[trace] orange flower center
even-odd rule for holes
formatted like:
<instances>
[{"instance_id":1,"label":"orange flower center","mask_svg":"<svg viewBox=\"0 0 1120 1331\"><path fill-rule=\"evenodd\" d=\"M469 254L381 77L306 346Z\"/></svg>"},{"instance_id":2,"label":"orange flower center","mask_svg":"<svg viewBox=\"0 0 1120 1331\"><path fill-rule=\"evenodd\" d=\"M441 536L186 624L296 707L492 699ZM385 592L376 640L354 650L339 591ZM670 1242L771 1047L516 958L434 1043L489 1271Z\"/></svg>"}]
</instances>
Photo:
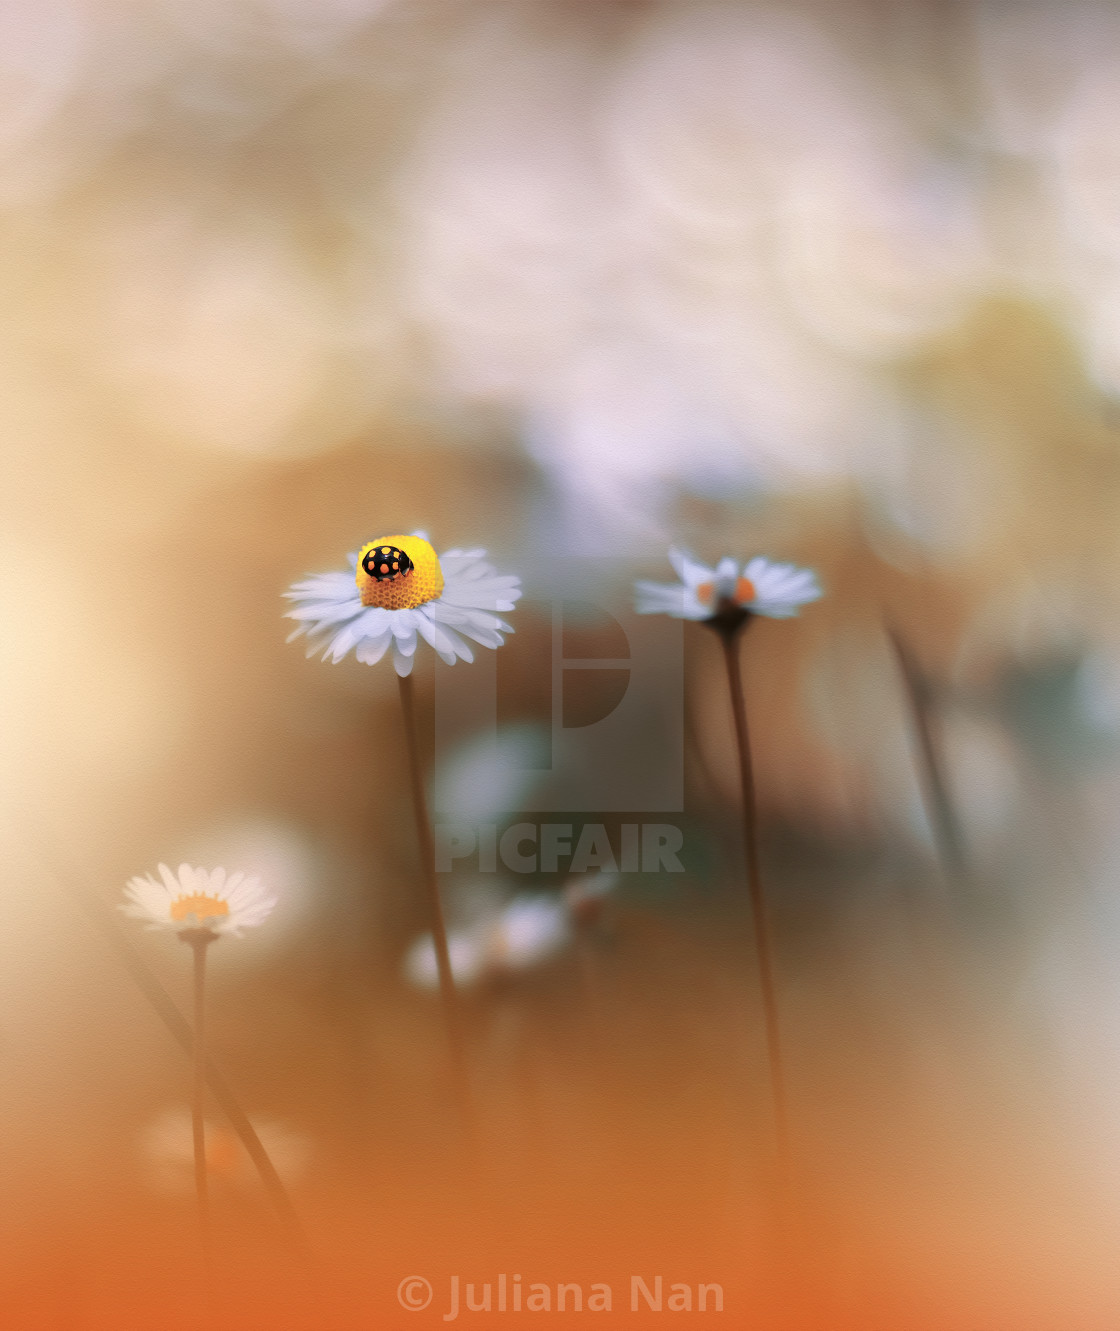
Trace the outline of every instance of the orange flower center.
<instances>
[{"instance_id":1,"label":"orange flower center","mask_svg":"<svg viewBox=\"0 0 1120 1331\"><path fill-rule=\"evenodd\" d=\"M170 910L172 920L178 923L193 915L200 922L205 919L229 916L229 902L213 896L202 894L179 897L172 904Z\"/></svg>"},{"instance_id":2,"label":"orange flower center","mask_svg":"<svg viewBox=\"0 0 1120 1331\"><path fill-rule=\"evenodd\" d=\"M740 605L746 605L755 599L757 593L754 584L748 579L744 577L739 577L736 582L732 596L733 601ZM696 587L696 595L701 604L706 606L712 603L715 591L715 584L711 581Z\"/></svg>"}]
</instances>

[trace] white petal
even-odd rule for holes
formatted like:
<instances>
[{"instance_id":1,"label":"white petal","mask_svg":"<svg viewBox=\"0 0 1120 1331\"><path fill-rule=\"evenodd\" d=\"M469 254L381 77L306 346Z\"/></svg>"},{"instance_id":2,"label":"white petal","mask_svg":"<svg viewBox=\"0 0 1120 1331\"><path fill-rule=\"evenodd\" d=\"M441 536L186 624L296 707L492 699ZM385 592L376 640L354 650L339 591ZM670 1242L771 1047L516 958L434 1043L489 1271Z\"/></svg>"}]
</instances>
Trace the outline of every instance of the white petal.
<instances>
[{"instance_id":1,"label":"white petal","mask_svg":"<svg viewBox=\"0 0 1120 1331\"><path fill-rule=\"evenodd\" d=\"M253 899L259 892L259 877L246 877L239 871L230 878L225 895L225 899L231 906L238 906Z\"/></svg>"},{"instance_id":2,"label":"white petal","mask_svg":"<svg viewBox=\"0 0 1120 1331\"><path fill-rule=\"evenodd\" d=\"M465 607L461 605L452 605L441 599L430 604L430 617L433 622L452 628L485 646L495 649L503 644L502 633L513 632L511 626L487 609ZM473 656L461 641L455 638L456 652L465 660L472 660Z\"/></svg>"},{"instance_id":3,"label":"white petal","mask_svg":"<svg viewBox=\"0 0 1120 1331\"><path fill-rule=\"evenodd\" d=\"M635 586L635 609L638 614L666 614L672 617L696 620L702 620L710 617L710 610L698 601L691 589L681 584L660 584L648 582L637 582Z\"/></svg>"},{"instance_id":4,"label":"white petal","mask_svg":"<svg viewBox=\"0 0 1120 1331\"><path fill-rule=\"evenodd\" d=\"M440 564L445 576L458 576L469 567L476 566L480 567L484 570L492 570L492 566L485 560L486 551L482 549L466 550L452 549L439 556Z\"/></svg>"},{"instance_id":5,"label":"white petal","mask_svg":"<svg viewBox=\"0 0 1120 1331\"><path fill-rule=\"evenodd\" d=\"M324 660L328 655L332 661L337 663L353 648L365 639L372 638L379 641L387 629L391 632L393 613L381 607L363 608L361 614L331 638L324 653Z\"/></svg>"},{"instance_id":6,"label":"white petal","mask_svg":"<svg viewBox=\"0 0 1120 1331\"><path fill-rule=\"evenodd\" d=\"M467 644L456 631L444 625L443 630L444 641L449 644L457 657L469 663L473 662L473 653Z\"/></svg>"},{"instance_id":7,"label":"white petal","mask_svg":"<svg viewBox=\"0 0 1120 1331\"><path fill-rule=\"evenodd\" d=\"M418 625L418 631L433 648L445 663L451 665L455 663L456 653L450 642L447 631L442 628L428 617L424 617Z\"/></svg>"},{"instance_id":8,"label":"white petal","mask_svg":"<svg viewBox=\"0 0 1120 1331\"><path fill-rule=\"evenodd\" d=\"M455 567L445 570L445 587L439 599L446 604L470 608L496 610L513 608L513 604L522 594L520 579L512 575L498 575L487 564L478 564L468 568Z\"/></svg>"},{"instance_id":9,"label":"white petal","mask_svg":"<svg viewBox=\"0 0 1120 1331\"><path fill-rule=\"evenodd\" d=\"M693 588L713 579L713 571L686 551L678 547L672 547L668 553L669 561L685 586Z\"/></svg>"},{"instance_id":10,"label":"white petal","mask_svg":"<svg viewBox=\"0 0 1120 1331\"><path fill-rule=\"evenodd\" d=\"M813 571L790 564L778 564L761 557L754 557L746 567L745 575L754 585L756 594L750 605L751 610L766 617L786 618L796 616L799 606L819 599L822 593Z\"/></svg>"},{"instance_id":11,"label":"white petal","mask_svg":"<svg viewBox=\"0 0 1120 1331\"><path fill-rule=\"evenodd\" d=\"M387 628L380 636L364 638L357 646L355 650L356 659L363 664L374 665L381 660L393 639L392 628Z\"/></svg>"},{"instance_id":12,"label":"white petal","mask_svg":"<svg viewBox=\"0 0 1120 1331\"><path fill-rule=\"evenodd\" d=\"M403 610L395 613L392 623L392 630L394 638L394 650L406 656L410 656L415 652L417 643L417 626L419 617L412 610Z\"/></svg>"}]
</instances>

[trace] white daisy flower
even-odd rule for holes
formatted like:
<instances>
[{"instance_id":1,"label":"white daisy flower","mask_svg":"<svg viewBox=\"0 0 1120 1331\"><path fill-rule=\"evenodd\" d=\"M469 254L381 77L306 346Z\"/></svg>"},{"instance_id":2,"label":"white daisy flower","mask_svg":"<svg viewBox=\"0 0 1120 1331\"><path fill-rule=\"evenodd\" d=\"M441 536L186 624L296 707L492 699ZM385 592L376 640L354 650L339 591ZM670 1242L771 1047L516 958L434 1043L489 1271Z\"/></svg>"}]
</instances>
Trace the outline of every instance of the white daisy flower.
<instances>
[{"instance_id":1,"label":"white daisy flower","mask_svg":"<svg viewBox=\"0 0 1120 1331\"><path fill-rule=\"evenodd\" d=\"M224 867L208 870L181 864L176 875L162 862L158 867L160 882L149 876L132 878L124 890L129 902L120 906L125 915L145 921L152 929L169 929L181 932L206 930L218 935L227 934L239 936L242 929L262 924L278 901L260 885L259 879L237 872L227 877Z\"/></svg>"},{"instance_id":2,"label":"white daisy flower","mask_svg":"<svg viewBox=\"0 0 1120 1331\"><path fill-rule=\"evenodd\" d=\"M391 646L395 670L402 678L411 672L419 637L424 639L447 664L474 658L466 639L497 649L513 629L497 613L511 611L522 593L518 576L500 575L485 559L485 550L451 550L439 557L422 533L381 537L348 556L352 573L338 571L314 575L296 584L284 595L296 604L286 614L300 624L289 640L307 634L311 642L309 655L323 647L323 659L339 662L353 649L359 662L376 664Z\"/></svg>"},{"instance_id":3,"label":"white daisy flower","mask_svg":"<svg viewBox=\"0 0 1120 1331\"><path fill-rule=\"evenodd\" d=\"M636 611L643 614L663 613L675 617L700 621L713 620L729 609L752 615L779 618L796 617L800 606L819 599L822 594L814 572L789 564L779 564L760 556L751 559L742 569L734 559L725 556L713 570L679 548L669 550L669 558L680 579L679 583L665 584L642 581L636 582Z\"/></svg>"}]
</instances>

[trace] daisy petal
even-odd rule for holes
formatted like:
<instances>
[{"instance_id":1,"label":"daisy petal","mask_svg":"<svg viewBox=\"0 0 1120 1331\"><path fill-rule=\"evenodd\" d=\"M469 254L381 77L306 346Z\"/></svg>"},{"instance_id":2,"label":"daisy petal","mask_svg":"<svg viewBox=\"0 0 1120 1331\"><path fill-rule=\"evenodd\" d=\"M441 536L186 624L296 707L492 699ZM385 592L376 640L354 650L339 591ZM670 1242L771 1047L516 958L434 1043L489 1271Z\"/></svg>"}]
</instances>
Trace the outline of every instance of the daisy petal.
<instances>
[{"instance_id":1,"label":"daisy petal","mask_svg":"<svg viewBox=\"0 0 1120 1331\"><path fill-rule=\"evenodd\" d=\"M669 560L678 576L687 587L693 588L714 579L714 571L694 558L691 554L678 547L671 547L668 553Z\"/></svg>"}]
</instances>

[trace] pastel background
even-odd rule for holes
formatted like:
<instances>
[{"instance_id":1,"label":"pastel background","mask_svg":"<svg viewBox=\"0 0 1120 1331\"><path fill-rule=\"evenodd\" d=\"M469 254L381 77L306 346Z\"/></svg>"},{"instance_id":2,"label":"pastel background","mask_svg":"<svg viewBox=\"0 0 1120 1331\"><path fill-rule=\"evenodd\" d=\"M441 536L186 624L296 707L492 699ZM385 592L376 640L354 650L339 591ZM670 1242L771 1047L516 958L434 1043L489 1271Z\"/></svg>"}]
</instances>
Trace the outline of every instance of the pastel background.
<instances>
[{"instance_id":1,"label":"pastel background","mask_svg":"<svg viewBox=\"0 0 1120 1331\"><path fill-rule=\"evenodd\" d=\"M1111 1331L1120 1317L1120 7L1112 3L616 0L0 0L0 846L0 1325L23 1331L418 1328L443 1324L448 1278L612 1284L612 1314L462 1314L458 1325L713 1325L763 1331ZM527 585L498 668L513 784L474 793L514 811L552 702L540 684L549 641L545 570L578 554L616 596L635 577L667 578L666 547L788 559L816 568L827 595L795 621L752 626L745 649L795 1137L796 1205L781 1202L737 829L734 755L716 643L685 626L683 811L684 875L623 875L596 923L539 964L496 966L465 994L480 1136L467 1150L454 1113L436 1002L403 968L425 921L392 665L320 664L286 641L281 592L380 533L419 527L440 547L481 545ZM282 900L267 926L213 948L212 1051L289 1184L315 1263L295 1258L240 1145L211 1106L216 1265L200 1269L190 1187L189 1066L81 902L113 912L126 880L163 860L259 871ZM918 666L968 871L954 872L930 800L892 629ZM724 1313L630 1313L630 1275L724 1286ZM450 907L474 919L521 891L560 892L565 877L454 876ZM183 1010L189 1001L186 948L118 922ZM403 1311L395 1291L412 1274L436 1285L431 1309ZM416 672L421 717L431 726L431 653Z\"/></svg>"}]
</instances>

